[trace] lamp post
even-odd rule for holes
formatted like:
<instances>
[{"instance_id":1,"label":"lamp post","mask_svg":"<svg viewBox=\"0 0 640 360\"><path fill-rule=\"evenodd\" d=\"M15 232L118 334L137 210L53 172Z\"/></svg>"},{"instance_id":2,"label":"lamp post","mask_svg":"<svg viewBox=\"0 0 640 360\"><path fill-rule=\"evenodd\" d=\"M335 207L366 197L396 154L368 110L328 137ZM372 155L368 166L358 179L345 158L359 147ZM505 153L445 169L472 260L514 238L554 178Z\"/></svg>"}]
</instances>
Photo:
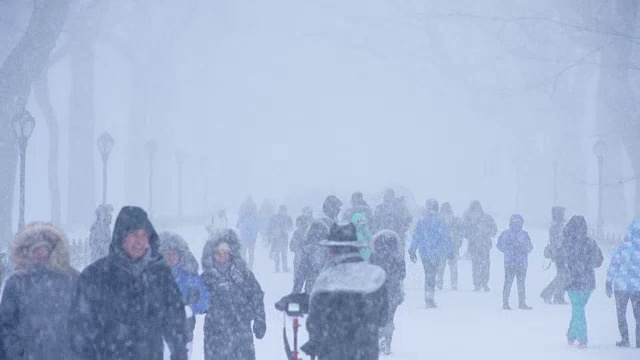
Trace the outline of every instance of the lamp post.
<instances>
[{"instance_id":1,"label":"lamp post","mask_svg":"<svg viewBox=\"0 0 640 360\"><path fill-rule=\"evenodd\" d=\"M151 138L145 145L148 157L148 164L149 168L148 177L148 211L150 215L152 215L153 197L153 166L157 149L157 144L155 140Z\"/></svg>"},{"instance_id":2,"label":"lamp post","mask_svg":"<svg viewBox=\"0 0 640 360\"><path fill-rule=\"evenodd\" d=\"M593 147L594 155L596 156L598 167L598 197L597 230L597 234L600 240L602 238L604 225L603 210L604 186L604 158L606 154L607 149L607 145L604 141L600 139L595 143Z\"/></svg>"},{"instance_id":3,"label":"lamp post","mask_svg":"<svg viewBox=\"0 0 640 360\"><path fill-rule=\"evenodd\" d=\"M32 135L35 125L35 120L31 114L26 110L23 110L15 115L12 121L12 125L14 133L17 138L20 150L20 190L19 213L19 221L18 226L19 230L23 230L25 223L25 186L26 150L30 136Z\"/></svg>"},{"instance_id":4,"label":"lamp post","mask_svg":"<svg viewBox=\"0 0 640 360\"><path fill-rule=\"evenodd\" d=\"M107 164L109 157L114 145L114 140L112 136L105 131L97 140L97 145L101 155L103 163L103 185L102 204L105 205L107 204L107 185L108 181L107 172Z\"/></svg>"}]
</instances>

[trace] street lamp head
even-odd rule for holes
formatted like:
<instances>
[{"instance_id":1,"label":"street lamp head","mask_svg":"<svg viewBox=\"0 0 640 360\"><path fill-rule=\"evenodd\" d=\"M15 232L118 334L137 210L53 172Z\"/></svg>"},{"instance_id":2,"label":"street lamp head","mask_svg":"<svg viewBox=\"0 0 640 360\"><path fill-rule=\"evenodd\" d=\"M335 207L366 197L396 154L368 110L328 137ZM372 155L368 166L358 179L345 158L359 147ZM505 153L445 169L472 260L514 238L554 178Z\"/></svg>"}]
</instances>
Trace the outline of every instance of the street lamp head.
<instances>
[{"instance_id":1,"label":"street lamp head","mask_svg":"<svg viewBox=\"0 0 640 360\"><path fill-rule=\"evenodd\" d=\"M603 159L607 151L607 146L606 142L601 139L600 139L594 144L593 149L594 155L599 159Z\"/></svg>"},{"instance_id":2,"label":"street lamp head","mask_svg":"<svg viewBox=\"0 0 640 360\"><path fill-rule=\"evenodd\" d=\"M25 109L24 109L15 115L12 121L13 130L15 135L19 140L24 141L28 140L32 134L35 127L35 120L31 114Z\"/></svg>"},{"instance_id":3,"label":"street lamp head","mask_svg":"<svg viewBox=\"0 0 640 360\"><path fill-rule=\"evenodd\" d=\"M106 132L104 132L98 139L97 144L100 152L103 158L103 159L107 159L114 146L114 140L111 135Z\"/></svg>"}]
</instances>

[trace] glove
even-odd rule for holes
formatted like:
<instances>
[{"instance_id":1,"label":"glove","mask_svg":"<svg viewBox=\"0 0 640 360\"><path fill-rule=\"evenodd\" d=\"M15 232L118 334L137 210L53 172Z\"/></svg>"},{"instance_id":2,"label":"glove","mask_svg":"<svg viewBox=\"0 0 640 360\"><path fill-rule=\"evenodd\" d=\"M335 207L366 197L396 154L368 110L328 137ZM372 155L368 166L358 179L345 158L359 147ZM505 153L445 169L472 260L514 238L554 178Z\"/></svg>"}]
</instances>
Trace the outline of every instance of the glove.
<instances>
[{"instance_id":1,"label":"glove","mask_svg":"<svg viewBox=\"0 0 640 360\"><path fill-rule=\"evenodd\" d=\"M606 295L609 298L613 297L612 296L612 284L610 282L606 282L606 289L605 287Z\"/></svg>"},{"instance_id":2,"label":"glove","mask_svg":"<svg viewBox=\"0 0 640 360\"><path fill-rule=\"evenodd\" d=\"M185 310L186 318L189 319L193 317L194 315L194 313L190 306L185 306Z\"/></svg>"},{"instance_id":3,"label":"glove","mask_svg":"<svg viewBox=\"0 0 640 360\"><path fill-rule=\"evenodd\" d=\"M412 254L410 251L409 255L411 262L416 263L417 261L417 256L414 251Z\"/></svg>"},{"instance_id":4,"label":"glove","mask_svg":"<svg viewBox=\"0 0 640 360\"><path fill-rule=\"evenodd\" d=\"M264 320L256 319L253 323L253 332L255 336L257 339L261 339L265 336L266 332L266 324Z\"/></svg>"}]
</instances>

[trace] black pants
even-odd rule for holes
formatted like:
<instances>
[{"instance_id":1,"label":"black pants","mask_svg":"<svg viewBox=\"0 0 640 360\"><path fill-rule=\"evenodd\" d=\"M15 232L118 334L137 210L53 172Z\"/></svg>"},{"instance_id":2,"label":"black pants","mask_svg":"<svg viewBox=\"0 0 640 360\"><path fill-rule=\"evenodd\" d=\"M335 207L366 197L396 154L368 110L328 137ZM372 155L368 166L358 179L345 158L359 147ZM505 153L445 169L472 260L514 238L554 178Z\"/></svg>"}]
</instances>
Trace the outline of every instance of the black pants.
<instances>
[{"instance_id":1,"label":"black pants","mask_svg":"<svg viewBox=\"0 0 640 360\"><path fill-rule=\"evenodd\" d=\"M567 276L564 274L562 269L555 263L556 271L556 275L549 285L543 290L540 297L549 302L565 302L564 298L564 294L566 290L567 282Z\"/></svg>"},{"instance_id":2,"label":"black pants","mask_svg":"<svg viewBox=\"0 0 640 360\"><path fill-rule=\"evenodd\" d=\"M425 301L433 301L435 298L435 294L436 280L439 267L440 261L436 259L430 259L425 257L421 257L422 261L425 275L424 281L425 297Z\"/></svg>"},{"instance_id":3,"label":"black pants","mask_svg":"<svg viewBox=\"0 0 640 360\"><path fill-rule=\"evenodd\" d=\"M623 340L629 341L629 334L626 316L628 302L631 301L633 313L636 324L636 347L640 347L640 292L624 292L616 291L615 295L618 324L620 333Z\"/></svg>"},{"instance_id":4,"label":"black pants","mask_svg":"<svg viewBox=\"0 0 640 360\"><path fill-rule=\"evenodd\" d=\"M443 288L444 282L444 276L446 265L448 264L450 268L450 276L451 286L453 289L457 289L458 279L458 257L457 256L447 259L443 260L440 265L437 278L437 284L439 288Z\"/></svg>"},{"instance_id":5,"label":"black pants","mask_svg":"<svg viewBox=\"0 0 640 360\"><path fill-rule=\"evenodd\" d=\"M509 302L510 294L514 279L517 279L518 297L520 306L526 305L526 296L525 283L527 271L527 266L519 266L509 265L505 264L505 278L503 292L503 304L508 306Z\"/></svg>"},{"instance_id":6,"label":"black pants","mask_svg":"<svg viewBox=\"0 0 640 360\"><path fill-rule=\"evenodd\" d=\"M490 276L490 251L483 251L485 250L471 253L472 267L473 279L474 287L477 289L487 287L489 282Z\"/></svg>"},{"instance_id":7,"label":"black pants","mask_svg":"<svg viewBox=\"0 0 640 360\"><path fill-rule=\"evenodd\" d=\"M282 267L283 271L289 271L287 261L287 255L288 249L284 248L278 248L280 249L275 249L272 254L275 265L275 271L278 272L280 271L280 264L282 264Z\"/></svg>"}]
</instances>

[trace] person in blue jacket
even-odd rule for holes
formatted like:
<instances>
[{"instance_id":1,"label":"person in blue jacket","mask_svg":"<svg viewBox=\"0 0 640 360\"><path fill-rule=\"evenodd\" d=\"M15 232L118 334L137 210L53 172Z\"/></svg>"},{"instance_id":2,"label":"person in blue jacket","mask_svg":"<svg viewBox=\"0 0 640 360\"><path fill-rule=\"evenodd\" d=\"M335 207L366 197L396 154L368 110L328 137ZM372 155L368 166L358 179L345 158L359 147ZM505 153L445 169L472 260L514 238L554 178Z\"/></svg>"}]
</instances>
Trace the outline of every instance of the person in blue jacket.
<instances>
[{"instance_id":1,"label":"person in blue jacket","mask_svg":"<svg viewBox=\"0 0 640 360\"><path fill-rule=\"evenodd\" d=\"M439 215L439 205L436 200L432 199L426 201L426 214L417 224L409 251L410 260L415 263L417 261L416 250L419 250L425 274L425 302L426 308L436 308L435 297L436 278L441 262L449 256L452 250L451 237L448 229L446 225Z\"/></svg>"},{"instance_id":2,"label":"person in blue jacket","mask_svg":"<svg viewBox=\"0 0 640 360\"><path fill-rule=\"evenodd\" d=\"M511 216L509 228L502 233L499 237L497 245L497 249L504 254L504 263L505 279L503 291L503 310L511 310L509 303L510 294L514 279L515 277L517 281L519 304L519 308L523 310L531 310L532 308L526 304L526 296L525 283L528 265L528 256L532 252L533 246L529 234L523 230L524 218L520 215L516 214Z\"/></svg>"},{"instance_id":3,"label":"person in blue jacket","mask_svg":"<svg viewBox=\"0 0 640 360\"><path fill-rule=\"evenodd\" d=\"M188 354L189 359L192 353L192 345L196 321L195 315L207 313L208 308L209 296L206 288L203 284L201 278L198 274L199 270L199 265L197 260L189 248L185 240L177 234L168 232L163 232L159 234L160 244L160 250L175 279L183 299L185 306L185 312L187 316L186 327L186 335Z\"/></svg>"},{"instance_id":4,"label":"person in blue jacket","mask_svg":"<svg viewBox=\"0 0 640 360\"><path fill-rule=\"evenodd\" d=\"M627 307L630 300L636 324L636 347L640 349L640 221L636 220L630 225L626 241L618 247L612 258L607 274L606 289L606 293L608 297L615 295L618 324L621 336L621 340L615 344L619 347L630 347L628 326L626 318Z\"/></svg>"}]
</instances>

